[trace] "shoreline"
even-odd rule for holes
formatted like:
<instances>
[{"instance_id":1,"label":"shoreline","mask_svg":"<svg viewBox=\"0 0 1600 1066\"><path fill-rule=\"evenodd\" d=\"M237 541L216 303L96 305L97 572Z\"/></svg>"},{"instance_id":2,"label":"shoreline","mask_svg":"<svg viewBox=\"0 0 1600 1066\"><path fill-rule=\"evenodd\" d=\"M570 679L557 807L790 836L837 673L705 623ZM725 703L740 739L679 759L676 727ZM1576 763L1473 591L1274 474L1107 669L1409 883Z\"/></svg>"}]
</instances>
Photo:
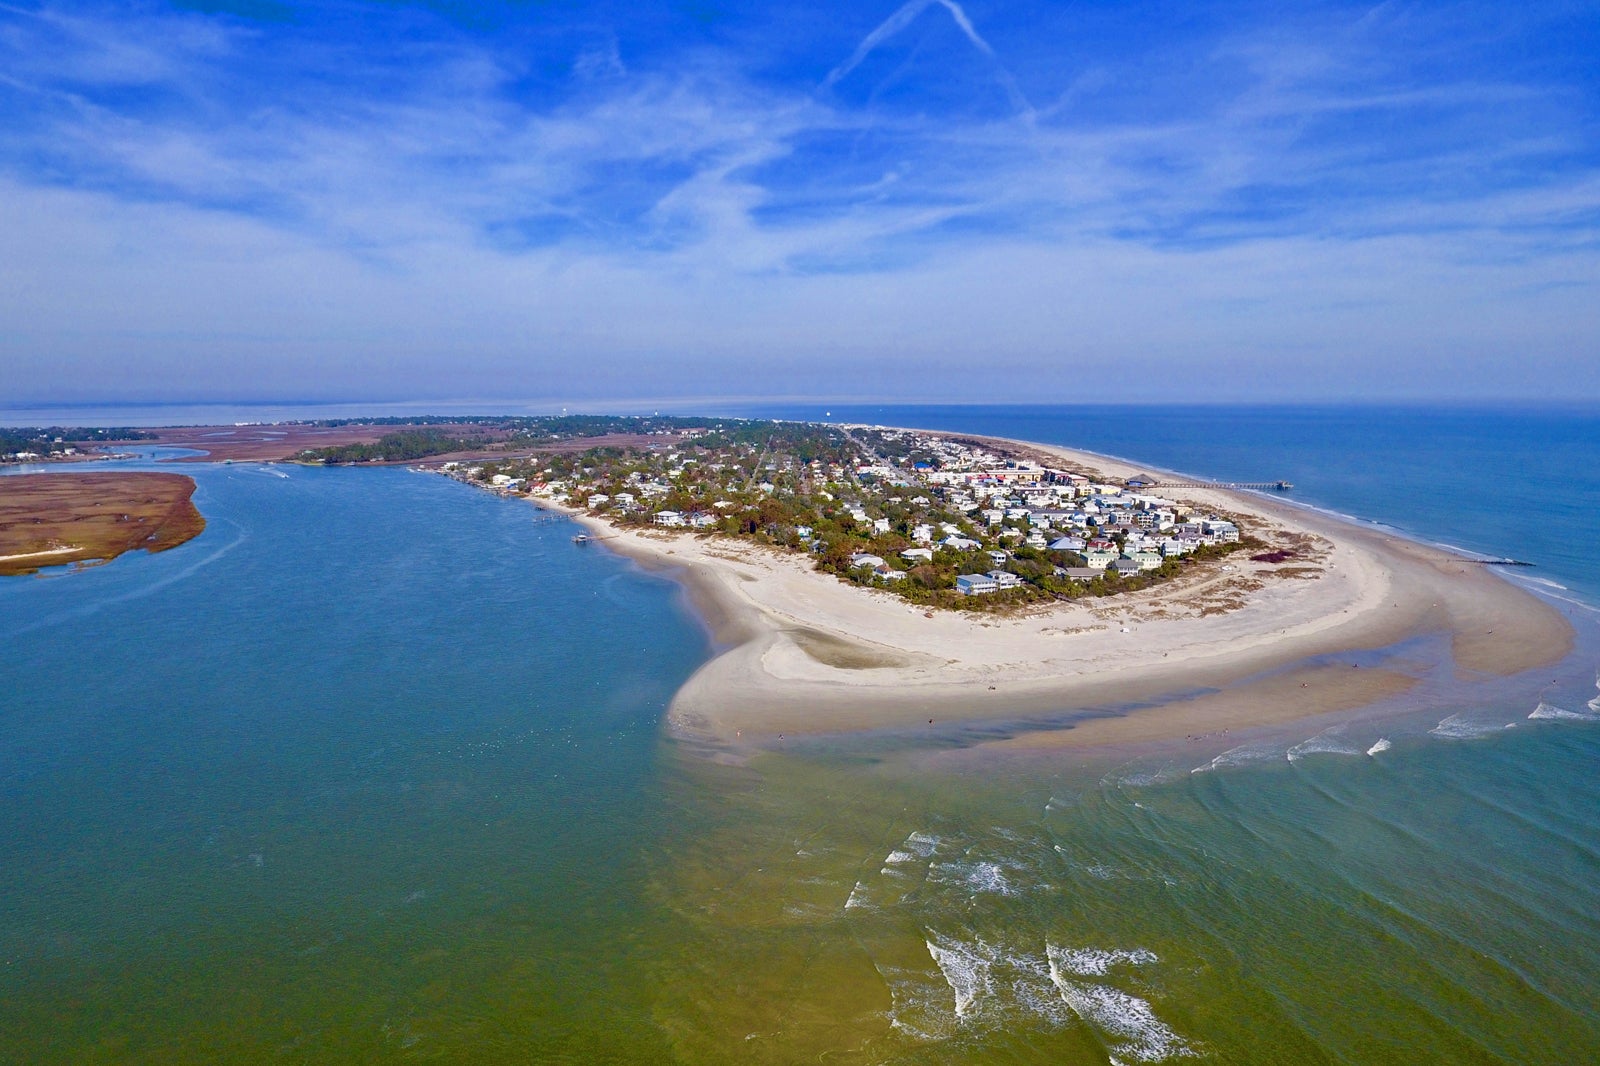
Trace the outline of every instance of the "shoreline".
<instances>
[{"instance_id":1,"label":"shoreline","mask_svg":"<svg viewBox=\"0 0 1600 1066\"><path fill-rule=\"evenodd\" d=\"M570 515L606 546L678 581L712 636L716 653L678 691L668 708L667 729L735 756L795 736L937 727L952 722L1052 720L994 745L1003 749L1092 748L1180 739L1199 730L1241 729L1360 709L1391 697L1424 698L1444 674L1455 691L1555 663L1571 652L1576 634L1561 612L1465 555L1308 506L1233 489L1158 489L1163 495L1245 515L1255 530L1315 538L1324 549L1316 569L1222 562L1143 592L990 616L924 609L881 591L847 585L793 554L727 538L619 529L599 518L540 499L535 505ZM1082 450L976 435L928 431L1035 451L1123 478L1142 472L1184 475ZM1417 658L1418 638L1432 638L1429 653Z\"/></svg>"}]
</instances>

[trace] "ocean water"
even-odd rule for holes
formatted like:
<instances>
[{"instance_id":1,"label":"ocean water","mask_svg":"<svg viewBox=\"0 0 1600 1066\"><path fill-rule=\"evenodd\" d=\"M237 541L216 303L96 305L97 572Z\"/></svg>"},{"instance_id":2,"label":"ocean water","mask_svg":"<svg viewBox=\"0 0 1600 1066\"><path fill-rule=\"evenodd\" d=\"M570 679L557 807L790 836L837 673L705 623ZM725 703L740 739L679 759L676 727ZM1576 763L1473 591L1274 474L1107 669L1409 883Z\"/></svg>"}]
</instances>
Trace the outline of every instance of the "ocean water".
<instances>
[{"instance_id":1,"label":"ocean water","mask_svg":"<svg viewBox=\"0 0 1600 1066\"><path fill-rule=\"evenodd\" d=\"M74 574L0 583L7 638L0 683L0 1060L24 1062L928 1062L1567 1063L1600 1060L1600 701L1592 639L1537 693L1410 718L1307 728L1226 748L1000 762L962 750L959 735L922 749L834 738L729 766L708 762L661 733L664 704L711 649L675 586L601 550L575 548L564 523L537 522L530 507L404 470L310 470L186 464L210 527L186 547ZM1585 627L1599 595L1600 414L1578 410L830 408L831 417L982 432L1086 447L1212 477L1296 481L1295 498L1471 549L1538 562L1525 574Z\"/></svg>"}]
</instances>

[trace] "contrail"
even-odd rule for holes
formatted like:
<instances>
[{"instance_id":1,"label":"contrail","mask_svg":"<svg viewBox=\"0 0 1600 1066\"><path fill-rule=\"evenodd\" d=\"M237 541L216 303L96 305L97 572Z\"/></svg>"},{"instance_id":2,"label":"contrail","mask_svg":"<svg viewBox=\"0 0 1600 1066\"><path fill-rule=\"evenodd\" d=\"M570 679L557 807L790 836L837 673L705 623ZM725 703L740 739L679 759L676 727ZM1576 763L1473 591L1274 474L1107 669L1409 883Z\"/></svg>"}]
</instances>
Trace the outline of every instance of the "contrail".
<instances>
[{"instance_id":1,"label":"contrail","mask_svg":"<svg viewBox=\"0 0 1600 1066\"><path fill-rule=\"evenodd\" d=\"M829 72L822 84L823 89L831 88L848 75L877 47L906 28L928 8L936 4L945 8L970 43L996 64L1002 84L1015 107L1030 118L1035 113L1011 75L1000 63L992 46L980 35L962 7L953 0L908 0L862 40L849 59Z\"/></svg>"}]
</instances>

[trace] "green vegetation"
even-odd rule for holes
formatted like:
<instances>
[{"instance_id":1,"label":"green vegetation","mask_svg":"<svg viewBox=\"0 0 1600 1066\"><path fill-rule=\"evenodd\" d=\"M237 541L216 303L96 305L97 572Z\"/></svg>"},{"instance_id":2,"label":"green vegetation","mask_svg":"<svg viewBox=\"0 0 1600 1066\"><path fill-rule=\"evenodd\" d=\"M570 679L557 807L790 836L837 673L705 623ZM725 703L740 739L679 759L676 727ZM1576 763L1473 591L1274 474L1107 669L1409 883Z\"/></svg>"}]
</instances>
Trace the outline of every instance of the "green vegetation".
<instances>
[{"instance_id":1,"label":"green vegetation","mask_svg":"<svg viewBox=\"0 0 1600 1066\"><path fill-rule=\"evenodd\" d=\"M1092 489L1089 474L1046 469L1018 454L979 441L901 431L751 420L697 421L701 429L648 441L607 445L579 451L462 464L455 476L507 490L524 490L577 506L620 527L686 529L703 536L726 536L812 556L816 567L848 582L888 590L911 603L967 610L985 610L1088 596L1110 596L1158 585L1203 562L1253 544L1199 531L1197 522L1179 529L1178 516L1104 484ZM1089 569L1085 553L1048 547L1065 534L1100 546L1102 567L1107 553L1130 569L1140 560L1145 568L1125 574ZM969 597L957 590L958 575L1000 573L1010 587ZM617 436L616 420L590 420L583 428L598 436ZM638 429L658 433L663 427L651 421Z\"/></svg>"},{"instance_id":2,"label":"green vegetation","mask_svg":"<svg viewBox=\"0 0 1600 1066\"><path fill-rule=\"evenodd\" d=\"M297 458L301 461L333 465L368 462L402 462L461 452L508 451L553 446L602 437L633 437L704 432L709 421L702 418L564 415L527 417L481 416L422 418L337 419L303 423L326 427L369 426L399 428L374 442L304 450ZM737 432L741 420L715 420L716 428Z\"/></svg>"},{"instance_id":3,"label":"green vegetation","mask_svg":"<svg viewBox=\"0 0 1600 1066\"><path fill-rule=\"evenodd\" d=\"M318 461L330 465L367 462L399 462L416 460L444 454L482 449L492 443L488 437L455 437L436 430L407 430L386 435L374 443L345 445L304 451L300 456L301 460Z\"/></svg>"},{"instance_id":4,"label":"green vegetation","mask_svg":"<svg viewBox=\"0 0 1600 1066\"><path fill-rule=\"evenodd\" d=\"M43 456L59 456L71 451L85 450L79 445L94 445L116 441L154 440L158 435L148 431L127 427L105 427L95 428L73 427L0 427L0 461L16 461L10 458L20 452Z\"/></svg>"}]
</instances>

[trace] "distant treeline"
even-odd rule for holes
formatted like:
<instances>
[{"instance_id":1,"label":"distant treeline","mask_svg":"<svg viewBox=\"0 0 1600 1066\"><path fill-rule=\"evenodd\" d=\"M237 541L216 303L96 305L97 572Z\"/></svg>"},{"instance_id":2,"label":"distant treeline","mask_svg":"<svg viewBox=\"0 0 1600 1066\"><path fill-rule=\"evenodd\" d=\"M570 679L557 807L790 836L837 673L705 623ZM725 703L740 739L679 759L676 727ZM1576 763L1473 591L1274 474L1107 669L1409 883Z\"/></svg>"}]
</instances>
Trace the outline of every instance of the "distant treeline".
<instances>
[{"instance_id":1,"label":"distant treeline","mask_svg":"<svg viewBox=\"0 0 1600 1066\"><path fill-rule=\"evenodd\" d=\"M114 441L150 440L157 439L156 433L129 427L86 428L82 427L0 427L0 455L8 455L20 452L30 452L42 455L56 454L86 443L90 444Z\"/></svg>"},{"instance_id":2,"label":"distant treeline","mask_svg":"<svg viewBox=\"0 0 1600 1066\"><path fill-rule=\"evenodd\" d=\"M306 424L333 428L364 425L406 427L473 427L505 434L521 442L601 436L612 434L639 434L667 430L679 432L683 430L714 426L735 427L746 421L739 419L708 419L703 417L647 416L561 415L557 416L426 416L320 420Z\"/></svg>"},{"instance_id":3,"label":"distant treeline","mask_svg":"<svg viewBox=\"0 0 1600 1066\"><path fill-rule=\"evenodd\" d=\"M482 436L463 437L450 435L438 430L409 430L382 436L378 441L366 444L356 444L308 450L302 453L300 458L332 465L367 462L404 462L448 453L481 449L491 443L490 438Z\"/></svg>"},{"instance_id":4,"label":"distant treeline","mask_svg":"<svg viewBox=\"0 0 1600 1066\"><path fill-rule=\"evenodd\" d=\"M381 461L404 462L455 452L479 451L491 446L510 449L566 440L706 429L715 432L745 432L749 426L762 425L770 431L774 423L752 423L747 420L648 416L563 415L522 417L474 416L319 420L315 425L329 427L370 426L402 426L407 428L385 435L376 442L305 450L298 458L332 464Z\"/></svg>"}]
</instances>

